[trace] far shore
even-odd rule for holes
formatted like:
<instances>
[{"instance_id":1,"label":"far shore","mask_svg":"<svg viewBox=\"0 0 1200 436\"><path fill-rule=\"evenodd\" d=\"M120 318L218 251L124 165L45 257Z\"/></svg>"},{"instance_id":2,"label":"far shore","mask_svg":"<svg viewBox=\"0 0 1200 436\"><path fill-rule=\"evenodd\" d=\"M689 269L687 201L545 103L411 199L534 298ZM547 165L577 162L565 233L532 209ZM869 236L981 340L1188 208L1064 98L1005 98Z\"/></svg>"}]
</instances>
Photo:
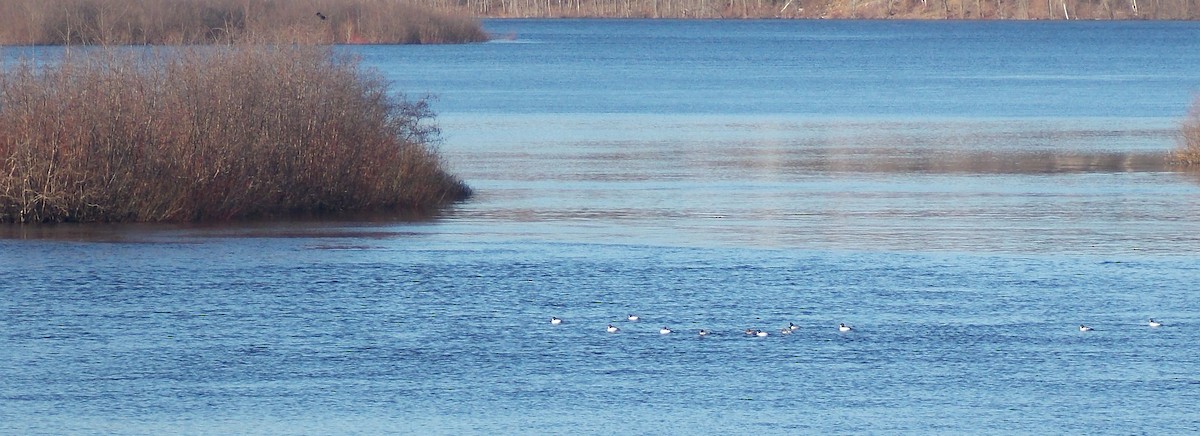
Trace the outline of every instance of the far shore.
<instances>
[{"instance_id":1,"label":"far shore","mask_svg":"<svg viewBox=\"0 0 1200 436\"><path fill-rule=\"evenodd\" d=\"M1126 0L1048 0L1044 2L1027 0L1009 1L987 0L676 0L559 0L552 2L538 0L468 1L465 6L467 12L481 18L640 18L663 19L900 19L923 20L1200 20L1200 6L1193 0L1173 2ZM443 8L444 3L427 0L417 2L432 8ZM453 10L461 10L457 4Z\"/></svg>"},{"instance_id":2,"label":"far shore","mask_svg":"<svg viewBox=\"0 0 1200 436\"><path fill-rule=\"evenodd\" d=\"M489 40L479 21L463 10L426 7L406 2L375 0L306 0L284 1L252 0L182 0L147 2L131 0L5 0L0 6L0 45L184 45L249 42L308 44L437 44L480 42Z\"/></svg>"}]
</instances>

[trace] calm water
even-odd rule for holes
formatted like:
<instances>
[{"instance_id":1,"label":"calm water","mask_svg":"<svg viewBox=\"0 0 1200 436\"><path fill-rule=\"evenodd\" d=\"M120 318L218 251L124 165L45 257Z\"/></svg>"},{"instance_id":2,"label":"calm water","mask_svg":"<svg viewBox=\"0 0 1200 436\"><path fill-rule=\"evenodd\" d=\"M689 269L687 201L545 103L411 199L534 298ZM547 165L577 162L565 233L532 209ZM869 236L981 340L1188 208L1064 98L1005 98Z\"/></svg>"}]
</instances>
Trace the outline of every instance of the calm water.
<instances>
[{"instance_id":1,"label":"calm water","mask_svg":"<svg viewBox=\"0 0 1200 436\"><path fill-rule=\"evenodd\" d=\"M153 226L5 228L0 247L0 434L648 433L652 434L961 433L1200 433L1200 340L1200 176L1172 171L1161 162L1200 83L1200 23L1019 23L672 21L488 21L500 41L470 46L348 47L410 95L435 94L447 163L477 189L478 197L429 222L312 222L188 228ZM769 330L766 338L743 337L746 328ZM801 326L792 336L777 333L791 321ZM838 333L841 321L857 330Z\"/></svg>"}]
</instances>

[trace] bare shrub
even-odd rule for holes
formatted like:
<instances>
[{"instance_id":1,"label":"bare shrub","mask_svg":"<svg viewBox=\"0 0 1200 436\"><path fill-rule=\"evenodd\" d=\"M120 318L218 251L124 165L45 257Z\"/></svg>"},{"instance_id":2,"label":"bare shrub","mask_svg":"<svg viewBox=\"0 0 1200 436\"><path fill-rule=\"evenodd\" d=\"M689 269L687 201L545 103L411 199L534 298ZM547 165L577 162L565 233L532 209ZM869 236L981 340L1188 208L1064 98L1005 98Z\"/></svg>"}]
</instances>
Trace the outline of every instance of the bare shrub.
<instances>
[{"instance_id":1,"label":"bare shrub","mask_svg":"<svg viewBox=\"0 0 1200 436\"><path fill-rule=\"evenodd\" d=\"M439 11L397 0L166 0L148 2L132 0L4 0L0 5L0 45L27 45L98 44L106 45L197 44L234 41L249 37L283 43L440 43L485 41L487 37L478 22L461 11L446 9Z\"/></svg>"},{"instance_id":2,"label":"bare shrub","mask_svg":"<svg viewBox=\"0 0 1200 436\"><path fill-rule=\"evenodd\" d=\"M1180 140L1180 144L1173 154L1172 159L1175 163L1188 166L1200 165L1200 98L1197 98L1194 102L1188 116L1181 124Z\"/></svg>"},{"instance_id":3,"label":"bare shrub","mask_svg":"<svg viewBox=\"0 0 1200 436\"><path fill-rule=\"evenodd\" d=\"M37 66L29 61L8 67L0 78L0 222L123 221L191 221L353 211L430 211L471 194L466 186L443 170L435 145L438 133L425 100L409 101L389 94L387 84L376 75L361 72L355 60L335 55L329 47L240 45L199 47L160 51L100 49L74 53L55 65Z\"/></svg>"}]
</instances>

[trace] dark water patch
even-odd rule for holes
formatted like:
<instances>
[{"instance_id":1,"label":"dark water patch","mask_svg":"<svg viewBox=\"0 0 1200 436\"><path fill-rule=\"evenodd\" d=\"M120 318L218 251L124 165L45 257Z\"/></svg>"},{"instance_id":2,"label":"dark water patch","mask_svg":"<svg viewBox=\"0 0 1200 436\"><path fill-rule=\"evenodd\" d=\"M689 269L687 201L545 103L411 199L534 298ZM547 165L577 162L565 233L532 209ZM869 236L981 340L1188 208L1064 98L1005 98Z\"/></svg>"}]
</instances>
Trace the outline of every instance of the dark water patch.
<instances>
[{"instance_id":1,"label":"dark water patch","mask_svg":"<svg viewBox=\"0 0 1200 436\"><path fill-rule=\"evenodd\" d=\"M377 248L377 246L348 244L317 244L313 245L310 245L310 248L318 250L365 250Z\"/></svg>"},{"instance_id":2,"label":"dark water patch","mask_svg":"<svg viewBox=\"0 0 1200 436\"><path fill-rule=\"evenodd\" d=\"M282 238L293 239L326 238L377 239L412 237L424 235L419 232L375 230L363 230L352 228L307 229L301 226L292 228L250 229L227 228L219 231L207 231L195 236L210 237L263 238ZM356 246L340 245L318 245L313 247L327 249L352 248ZM349 223L352 227L356 223Z\"/></svg>"},{"instance_id":3,"label":"dark water patch","mask_svg":"<svg viewBox=\"0 0 1200 436\"><path fill-rule=\"evenodd\" d=\"M787 171L808 172L841 172L957 174L1056 174L1134 172L1160 172L1170 170L1167 153L1112 152L1089 152L979 151L924 149L869 148L844 150L819 150L813 156L768 163L769 166ZM762 162L744 162L748 166L761 166Z\"/></svg>"},{"instance_id":4,"label":"dark water patch","mask_svg":"<svg viewBox=\"0 0 1200 436\"><path fill-rule=\"evenodd\" d=\"M0 225L0 239L127 244L164 244L197 243L216 238L232 238L331 239L381 239L421 237L428 234L421 231L393 230L382 230L377 224L354 221L336 222L324 221L320 223L290 223L268 224L227 223L221 225L185 226L170 224L35 224L31 225L9 224ZM374 246L358 244L321 243L310 245L316 249L336 250L341 249L368 249Z\"/></svg>"},{"instance_id":5,"label":"dark water patch","mask_svg":"<svg viewBox=\"0 0 1200 436\"><path fill-rule=\"evenodd\" d=\"M1195 183L1200 184L1200 169L1196 168L1188 167L1176 167L1178 166L1172 168L1185 179L1191 181Z\"/></svg>"},{"instance_id":6,"label":"dark water patch","mask_svg":"<svg viewBox=\"0 0 1200 436\"><path fill-rule=\"evenodd\" d=\"M45 224L22 224L2 223L0 227L0 239L11 239L65 241L122 243L144 243L153 241L150 236L162 232L168 232L177 228L173 225L163 224L83 224L67 223Z\"/></svg>"}]
</instances>

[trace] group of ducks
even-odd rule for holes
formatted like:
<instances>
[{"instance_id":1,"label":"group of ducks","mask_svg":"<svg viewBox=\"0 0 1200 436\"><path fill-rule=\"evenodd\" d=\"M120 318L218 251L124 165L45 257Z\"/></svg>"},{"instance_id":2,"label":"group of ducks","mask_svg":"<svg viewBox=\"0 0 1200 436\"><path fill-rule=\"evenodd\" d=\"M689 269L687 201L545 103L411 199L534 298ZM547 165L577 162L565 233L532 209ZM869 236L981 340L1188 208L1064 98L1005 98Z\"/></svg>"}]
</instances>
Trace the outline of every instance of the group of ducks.
<instances>
[{"instance_id":1,"label":"group of ducks","mask_svg":"<svg viewBox=\"0 0 1200 436\"><path fill-rule=\"evenodd\" d=\"M765 337L770 334L766 331L755 329L747 329L743 332L746 336L761 337ZM780 330L780 334L784 335L788 335L799 329L799 326L789 322L789 325ZM844 323L840 323L837 329L841 332L849 332L854 328ZM622 329L612 324L608 324L606 331L609 333L618 333ZM674 333L676 331L668 327L664 326L660 328L659 333L663 335ZM640 321L640 316L633 314L627 315L627 320L633 322ZM556 317L551 317L550 322L553 325L559 325L564 321L560 318ZM700 329L697 334L702 337L710 335L711 331L707 329Z\"/></svg>"},{"instance_id":2,"label":"group of ducks","mask_svg":"<svg viewBox=\"0 0 1200 436\"><path fill-rule=\"evenodd\" d=\"M770 334L766 331L755 329L747 329L743 332L746 336L761 337L765 337ZM789 323L789 325L779 330L780 335L789 335L800 328L793 323ZM841 322L838 327L839 332L848 332L853 330L853 327ZM608 324L606 331L609 333L618 333L622 329L612 324ZM659 333L663 335L674 333L676 331L668 327L664 326L660 328ZM1161 327L1162 323L1153 319L1149 319L1147 326L1154 328ZM1081 324L1078 331L1085 332L1094 331L1093 327ZM640 316L633 314L627 315L627 321L636 322L640 320ZM553 325L559 325L564 321L560 318L556 317L551 317L550 322ZM698 336L704 337L709 335L712 331L705 329L698 330Z\"/></svg>"},{"instance_id":3,"label":"group of ducks","mask_svg":"<svg viewBox=\"0 0 1200 436\"><path fill-rule=\"evenodd\" d=\"M1160 322L1153 319L1149 319L1147 324L1149 327L1156 328L1161 327L1163 324ZM1081 324L1079 327L1079 331L1084 332L1088 332L1095 330L1091 327L1086 325Z\"/></svg>"}]
</instances>

